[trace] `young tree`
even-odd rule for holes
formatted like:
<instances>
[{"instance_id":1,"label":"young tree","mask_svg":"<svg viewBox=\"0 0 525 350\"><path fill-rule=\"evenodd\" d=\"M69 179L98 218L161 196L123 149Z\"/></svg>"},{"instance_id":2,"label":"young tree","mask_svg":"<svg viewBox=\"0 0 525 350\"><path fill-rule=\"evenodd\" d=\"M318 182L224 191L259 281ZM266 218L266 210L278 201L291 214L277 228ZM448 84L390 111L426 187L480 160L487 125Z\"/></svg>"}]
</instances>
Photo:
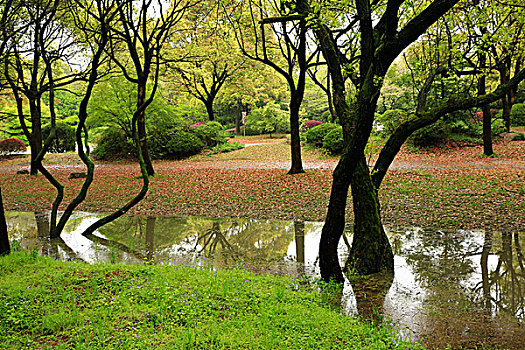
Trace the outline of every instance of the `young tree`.
<instances>
[{"instance_id":1,"label":"young tree","mask_svg":"<svg viewBox=\"0 0 525 350\"><path fill-rule=\"evenodd\" d=\"M316 54L315 50L309 50L309 41L307 37L306 19L301 16L290 16L282 17L286 14L285 1L279 6L274 2L260 1L246 1L247 5L234 6L230 16L230 22L235 29L235 33L239 46L244 54L251 59L266 64L280 74L287 81L290 97L289 108L291 139L291 167L288 174L304 173L301 153L299 127L299 112L304 96L307 72Z\"/></svg>"},{"instance_id":2,"label":"young tree","mask_svg":"<svg viewBox=\"0 0 525 350\"><path fill-rule=\"evenodd\" d=\"M137 125L141 152L145 162L148 175L151 176L155 174L149 154L147 143L145 112L153 97L158 83L160 67L163 62L163 50L174 32L176 26L181 20L186 10L194 5L191 1L177 0L169 4L169 9L165 8L167 4L162 0L153 1L149 0L134 1L124 0L117 0L119 11L119 21L112 27L111 44L108 53L114 62L121 70L125 78L136 85L137 92L136 111L138 111ZM150 80L153 87L148 93L148 84Z\"/></svg>"},{"instance_id":3,"label":"young tree","mask_svg":"<svg viewBox=\"0 0 525 350\"><path fill-rule=\"evenodd\" d=\"M75 52L75 43L71 38L71 32L68 27L69 17L69 1L47 0L21 2L18 8L17 17L13 16L10 21L5 23L2 40L5 44L6 51L3 58L3 75L11 89L16 102L19 122L31 146L31 165L30 174L37 175L37 169L45 154L43 150L43 139L41 130L43 122L42 104L42 96L49 91L69 84L83 77L82 73L74 73L62 75L53 78L53 83L49 79L49 74L59 62L68 62ZM30 112L30 126L26 126L23 104L24 97L28 101Z\"/></svg>"}]
</instances>

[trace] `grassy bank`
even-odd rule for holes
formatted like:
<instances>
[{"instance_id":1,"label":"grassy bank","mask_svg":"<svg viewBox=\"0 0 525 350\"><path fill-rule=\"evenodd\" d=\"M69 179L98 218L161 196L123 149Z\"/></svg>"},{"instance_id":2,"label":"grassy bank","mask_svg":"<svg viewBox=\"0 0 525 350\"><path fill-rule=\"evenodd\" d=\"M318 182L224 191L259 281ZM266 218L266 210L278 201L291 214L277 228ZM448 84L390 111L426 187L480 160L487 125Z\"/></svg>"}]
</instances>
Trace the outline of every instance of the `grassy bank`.
<instances>
[{"instance_id":1,"label":"grassy bank","mask_svg":"<svg viewBox=\"0 0 525 350\"><path fill-rule=\"evenodd\" d=\"M290 276L255 275L243 270L217 271L189 266L89 265L70 262L66 263L28 253L16 252L0 259L0 336L2 349L70 348L81 349L135 349L158 348L181 349L185 348L271 349L349 349L414 348L412 344L403 342L389 325L376 326L343 316L327 305L325 296Z\"/></svg>"}]
</instances>

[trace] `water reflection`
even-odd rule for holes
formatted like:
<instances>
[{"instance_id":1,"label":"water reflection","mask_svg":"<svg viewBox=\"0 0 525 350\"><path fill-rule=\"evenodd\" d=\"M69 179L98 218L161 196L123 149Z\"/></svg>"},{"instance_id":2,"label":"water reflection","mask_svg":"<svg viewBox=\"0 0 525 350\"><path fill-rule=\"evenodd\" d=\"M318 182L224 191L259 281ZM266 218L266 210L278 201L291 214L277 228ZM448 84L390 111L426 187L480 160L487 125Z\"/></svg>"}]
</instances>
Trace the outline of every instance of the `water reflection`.
<instances>
[{"instance_id":1,"label":"water reflection","mask_svg":"<svg viewBox=\"0 0 525 350\"><path fill-rule=\"evenodd\" d=\"M517 234L479 231L450 231L390 228L389 235L395 255L395 276L375 276L365 279L350 279L337 302L345 313L352 315L359 313L368 319L386 315L408 336L421 339L430 347L472 347L491 346L520 349L525 342L525 261L523 253L524 237ZM89 261L165 264L190 261L196 265L211 264L216 268L241 266L258 272L277 272L318 277L318 244L323 223L296 221L281 221L242 219L214 219L195 217L180 218L158 217L125 217L102 228L88 239L80 233L99 216L93 214L76 213L59 240L49 241L49 219L47 213L30 213L8 212L6 216L11 237L27 249L38 249L41 253L65 259L77 259ZM342 266L348 250L348 240L342 240L339 246Z\"/></svg>"}]
</instances>

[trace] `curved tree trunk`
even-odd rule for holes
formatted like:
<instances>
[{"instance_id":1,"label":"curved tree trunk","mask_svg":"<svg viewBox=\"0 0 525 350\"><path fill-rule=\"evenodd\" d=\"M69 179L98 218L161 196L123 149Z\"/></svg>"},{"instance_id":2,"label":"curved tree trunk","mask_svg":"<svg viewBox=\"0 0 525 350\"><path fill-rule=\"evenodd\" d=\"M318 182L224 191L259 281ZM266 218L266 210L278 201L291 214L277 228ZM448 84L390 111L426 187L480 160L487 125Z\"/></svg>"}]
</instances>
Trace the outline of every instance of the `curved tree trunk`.
<instances>
[{"instance_id":1,"label":"curved tree trunk","mask_svg":"<svg viewBox=\"0 0 525 350\"><path fill-rule=\"evenodd\" d=\"M149 150L147 144L147 139L145 117L145 112L143 109L139 114L137 121L137 128L139 140L147 172L148 176L153 176L155 173L149 153ZM138 88L137 109L145 103L146 99L146 85L139 84Z\"/></svg>"},{"instance_id":2,"label":"curved tree trunk","mask_svg":"<svg viewBox=\"0 0 525 350\"><path fill-rule=\"evenodd\" d=\"M341 160L333 174L333 181L331 191L329 204L325 222L322 231L319 248L319 260L321 276L322 280L327 282L331 280L337 283L344 283L344 278L341 267L339 263L337 248L340 239L343 233L345 225L345 211L350 183L347 174L344 170L343 164Z\"/></svg>"}]
</instances>

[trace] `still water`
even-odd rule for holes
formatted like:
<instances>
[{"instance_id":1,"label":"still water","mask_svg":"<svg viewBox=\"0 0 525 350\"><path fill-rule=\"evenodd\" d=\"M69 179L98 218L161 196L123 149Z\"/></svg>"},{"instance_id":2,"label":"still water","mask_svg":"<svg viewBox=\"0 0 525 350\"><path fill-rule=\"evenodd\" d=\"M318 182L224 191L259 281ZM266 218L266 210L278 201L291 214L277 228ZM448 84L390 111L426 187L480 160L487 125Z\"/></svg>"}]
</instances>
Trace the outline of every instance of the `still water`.
<instances>
[{"instance_id":1,"label":"still water","mask_svg":"<svg viewBox=\"0 0 525 350\"><path fill-rule=\"evenodd\" d=\"M340 299L337 303L345 314L352 315L360 314L367 318L381 316L391 321L407 336L421 341L431 348L456 347L491 347L525 349L525 260L524 255L525 237L516 233L508 233L481 231L448 231L411 228L386 227L395 255L395 273L393 277L376 276L363 280L347 281ZM92 240L81 235L82 231L101 215L87 213L76 213L67 226L61 240L49 241L48 213L6 212L11 241L27 249L36 249L42 254L90 263L98 262L153 263L161 264L184 263L195 265L211 265L215 268L242 267L258 272L303 275L313 278L318 277L318 244L323 223L313 222L243 219L214 219L198 217L183 218L127 216L101 228ZM344 265L352 232L349 228L339 245L340 264Z\"/></svg>"}]
</instances>

